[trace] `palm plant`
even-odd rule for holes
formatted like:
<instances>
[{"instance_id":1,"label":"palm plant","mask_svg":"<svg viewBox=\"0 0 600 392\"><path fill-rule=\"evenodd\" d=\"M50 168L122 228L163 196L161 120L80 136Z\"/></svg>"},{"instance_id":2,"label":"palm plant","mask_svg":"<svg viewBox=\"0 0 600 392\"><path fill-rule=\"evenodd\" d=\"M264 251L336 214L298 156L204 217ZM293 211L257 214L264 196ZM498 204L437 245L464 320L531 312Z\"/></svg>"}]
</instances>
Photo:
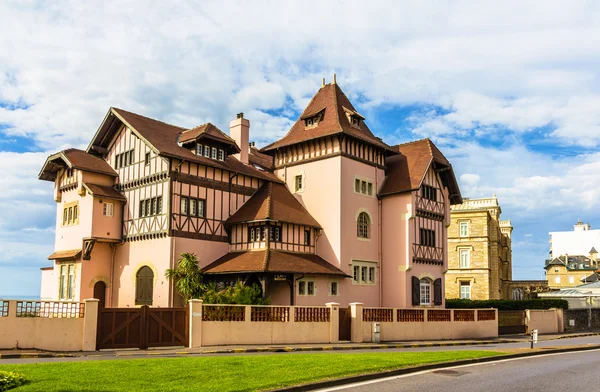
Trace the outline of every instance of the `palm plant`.
<instances>
[{"instance_id":1,"label":"palm plant","mask_svg":"<svg viewBox=\"0 0 600 392\"><path fill-rule=\"evenodd\" d=\"M199 267L196 255L192 253L182 253L179 258L176 268L172 269L167 269L165 273L165 277L170 280L174 281L174 286L175 290L182 298L184 305L192 298L200 298L203 290L203 276Z\"/></svg>"}]
</instances>

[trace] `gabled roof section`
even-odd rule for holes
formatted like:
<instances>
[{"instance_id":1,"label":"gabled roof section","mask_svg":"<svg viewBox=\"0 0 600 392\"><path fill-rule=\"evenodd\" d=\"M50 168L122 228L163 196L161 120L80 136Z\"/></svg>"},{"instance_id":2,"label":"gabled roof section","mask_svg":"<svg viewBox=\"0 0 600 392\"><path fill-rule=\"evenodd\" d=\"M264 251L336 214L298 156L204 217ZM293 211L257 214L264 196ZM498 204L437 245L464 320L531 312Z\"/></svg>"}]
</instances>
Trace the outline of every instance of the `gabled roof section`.
<instances>
[{"instance_id":1,"label":"gabled roof section","mask_svg":"<svg viewBox=\"0 0 600 392\"><path fill-rule=\"evenodd\" d=\"M269 273L273 274L282 273L289 273L319 275L330 275L343 277L347 277L348 275L319 256L314 254L295 253L277 250L270 250L266 249L261 251L229 252L201 270L204 274L210 274L265 273Z\"/></svg>"},{"instance_id":2,"label":"gabled roof section","mask_svg":"<svg viewBox=\"0 0 600 392\"><path fill-rule=\"evenodd\" d=\"M545 269L552 266L565 266L565 262L558 257L551 260L547 265L546 263Z\"/></svg>"},{"instance_id":3,"label":"gabled roof section","mask_svg":"<svg viewBox=\"0 0 600 392\"><path fill-rule=\"evenodd\" d=\"M187 129L166 123L116 108L111 108L86 151L96 151L104 154L115 133L124 125L131 129L134 134L144 141L158 154L165 157L180 159L255 177L270 181L282 182L274 174L256 169L251 165L246 165L229 154L224 162L197 155L178 144L178 139Z\"/></svg>"},{"instance_id":4,"label":"gabled roof section","mask_svg":"<svg viewBox=\"0 0 600 392\"><path fill-rule=\"evenodd\" d=\"M261 151L266 152L274 150L278 148L310 140L332 135L343 133L394 153L396 151L374 135L363 121L360 122L360 126L352 126L345 112L349 111L363 119L365 119L355 109L341 89L336 83L331 83L320 88L291 129L283 138L263 148ZM317 125L306 128L303 120L315 116L323 111L323 118L319 121Z\"/></svg>"},{"instance_id":5,"label":"gabled roof section","mask_svg":"<svg viewBox=\"0 0 600 392\"><path fill-rule=\"evenodd\" d=\"M421 187L422 182L429 168L432 167L439 172L441 178L444 186L448 187L451 204L458 204L462 203L462 197L451 164L430 139L428 138L392 147L401 154L387 157L385 163L387 168L386 173L386 177L379 193L381 196L417 190Z\"/></svg>"},{"instance_id":6,"label":"gabled roof section","mask_svg":"<svg viewBox=\"0 0 600 392\"><path fill-rule=\"evenodd\" d=\"M207 123L182 132L179 138L179 143L184 144L199 141L203 139L210 139L227 145L231 147L231 153L235 153L240 152L240 148L237 145L234 139L227 135L211 123Z\"/></svg>"},{"instance_id":7,"label":"gabled roof section","mask_svg":"<svg viewBox=\"0 0 600 392\"><path fill-rule=\"evenodd\" d=\"M595 272L590 275L580 280L582 282L586 284L590 283L594 283L600 281L600 275L597 273L599 272Z\"/></svg>"},{"instance_id":8,"label":"gabled roof section","mask_svg":"<svg viewBox=\"0 0 600 392\"><path fill-rule=\"evenodd\" d=\"M75 169L108 175L108 176L117 177L117 173L112 168L105 160L99 157L78 149L68 149L59 152L48 157L38 176L40 180L54 181L59 170L65 167Z\"/></svg>"},{"instance_id":9,"label":"gabled roof section","mask_svg":"<svg viewBox=\"0 0 600 392\"><path fill-rule=\"evenodd\" d=\"M92 196L118 200L121 201L126 201L125 196L110 186L106 186L90 183L84 182L83 185L84 187Z\"/></svg>"},{"instance_id":10,"label":"gabled roof section","mask_svg":"<svg viewBox=\"0 0 600 392\"><path fill-rule=\"evenodd\" d=\"M249 146L249 162L254 165L264 170L272 171L274 166L274 158L269 155L261 153L258 148L253 146Z\"/></svg>"},{"instance_id":11,"label":"gabled roof section","mask_svg":"<svg viewBox=\"0 0 600 392\"><path fill-rule=\"evenodd\" d=\"M290 192L286 185L272 182L267 182L248 199L227 221L228 224L256 221L277 221L290 223L312 227L321 228L319 224Z\"/></svg>"}]
</instances>

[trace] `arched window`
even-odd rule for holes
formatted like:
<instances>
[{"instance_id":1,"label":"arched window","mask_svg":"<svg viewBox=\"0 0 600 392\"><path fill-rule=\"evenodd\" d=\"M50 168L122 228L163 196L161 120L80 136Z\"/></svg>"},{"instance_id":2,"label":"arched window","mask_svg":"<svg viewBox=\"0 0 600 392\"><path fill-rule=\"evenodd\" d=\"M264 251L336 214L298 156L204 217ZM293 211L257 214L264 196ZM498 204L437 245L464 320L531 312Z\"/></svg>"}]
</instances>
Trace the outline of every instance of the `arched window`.
<instances>
[{"instance_id":1,"label":"arched window","mask_svg":"<svg viewBox=\"0 0 600 392\"><path fill-rule=\"evenodd\" d=\"M369 229L370 219L367 213L366 212L362 212L358 215L357 224L357 236L360 238L369 238Z\"/></svg>"},{"instance_id":2,"label":"arched window","mask_svg":"<svg viewBox=\"0 0 600 392\"><path fill-rule=\"evenodd\" d=\"M424 278L420 279L420 304L423 305L430 305L431 303L431 280L427 278Z\"/></svg>"},{"instance_id":3,"label":"arched window","mask_svg":"<svg viewBox=\"0 0 600 392\"><path fill-rule=\"evenodd\" d=\"M136 277L136 288L135 305L146 305L151 306L153 299L153 294L154 274L151 268L147 266L144 266L138 270Z\"/></svg>"}]
</instances>

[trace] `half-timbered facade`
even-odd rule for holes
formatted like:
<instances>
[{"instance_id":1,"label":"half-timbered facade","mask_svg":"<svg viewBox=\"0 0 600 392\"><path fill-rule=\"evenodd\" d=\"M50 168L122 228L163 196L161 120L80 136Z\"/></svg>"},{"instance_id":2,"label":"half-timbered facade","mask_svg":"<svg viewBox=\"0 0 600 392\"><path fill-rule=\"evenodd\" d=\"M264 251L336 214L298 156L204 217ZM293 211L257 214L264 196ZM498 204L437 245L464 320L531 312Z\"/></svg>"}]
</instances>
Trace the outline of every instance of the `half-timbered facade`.
<instances>
[{"instance_id":1,"label":"half-timbered facade","mask_svg":"<svg viewBox=\"0 0 600 392\"><path fill-rule=\"evenodd\" d=\"M40 174L40 179L54 182L57 217L55 252L49 257L55 264L43 270L43 293L54 293L51 299L74 300L100 295L106 306L174 306L179 301L171 282L164 278L166 269L173 268L182 252L196 253L206 278L227 284L238 280L258 284L274 304L310 305L331 302L362 302L369 306L443 306L443 275L447 267L447 231L450 205L462 202L450 163L429 139L391 147L375 136L334 80L320 89L285 137L260 150L249 142L250 123L241 113L231 122L229 136L210 123L186 129L111 107L86 151L71 149L50 156Z\"/></svg>"}]
</instances>

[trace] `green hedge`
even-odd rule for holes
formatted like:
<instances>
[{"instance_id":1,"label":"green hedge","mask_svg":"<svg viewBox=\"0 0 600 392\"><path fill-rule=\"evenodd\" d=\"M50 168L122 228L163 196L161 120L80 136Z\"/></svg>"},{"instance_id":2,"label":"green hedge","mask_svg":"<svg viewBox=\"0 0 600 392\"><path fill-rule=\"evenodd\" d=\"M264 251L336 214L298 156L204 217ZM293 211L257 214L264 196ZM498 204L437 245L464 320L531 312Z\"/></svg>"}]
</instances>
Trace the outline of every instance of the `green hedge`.
<instances>
[{"instance_id":1,"label":"green hedge","mask_svg":"<svg viewBox=\"0 0 600 392\"><path fill-rule=\"evenodd\" d=\"M557 308L568 309L568 301L560 299L542 299L520 300L476 300L454 299L446 299L446 308L452 309L477 308L496 308L499 310L515 310L538 309L544 309Z\"/></svg>"},{"instance_id":2,"label":"green hedge","mask_svg":"<svg viewBox=\"0 0 600 392\"><path fill-rule=\"evenodd\" d=\"M0 392L7 391L11 389L16 388L27 383L27 380L21 375L17 373L12 372L0 371Z\"/></svg>"}]
</instances>

